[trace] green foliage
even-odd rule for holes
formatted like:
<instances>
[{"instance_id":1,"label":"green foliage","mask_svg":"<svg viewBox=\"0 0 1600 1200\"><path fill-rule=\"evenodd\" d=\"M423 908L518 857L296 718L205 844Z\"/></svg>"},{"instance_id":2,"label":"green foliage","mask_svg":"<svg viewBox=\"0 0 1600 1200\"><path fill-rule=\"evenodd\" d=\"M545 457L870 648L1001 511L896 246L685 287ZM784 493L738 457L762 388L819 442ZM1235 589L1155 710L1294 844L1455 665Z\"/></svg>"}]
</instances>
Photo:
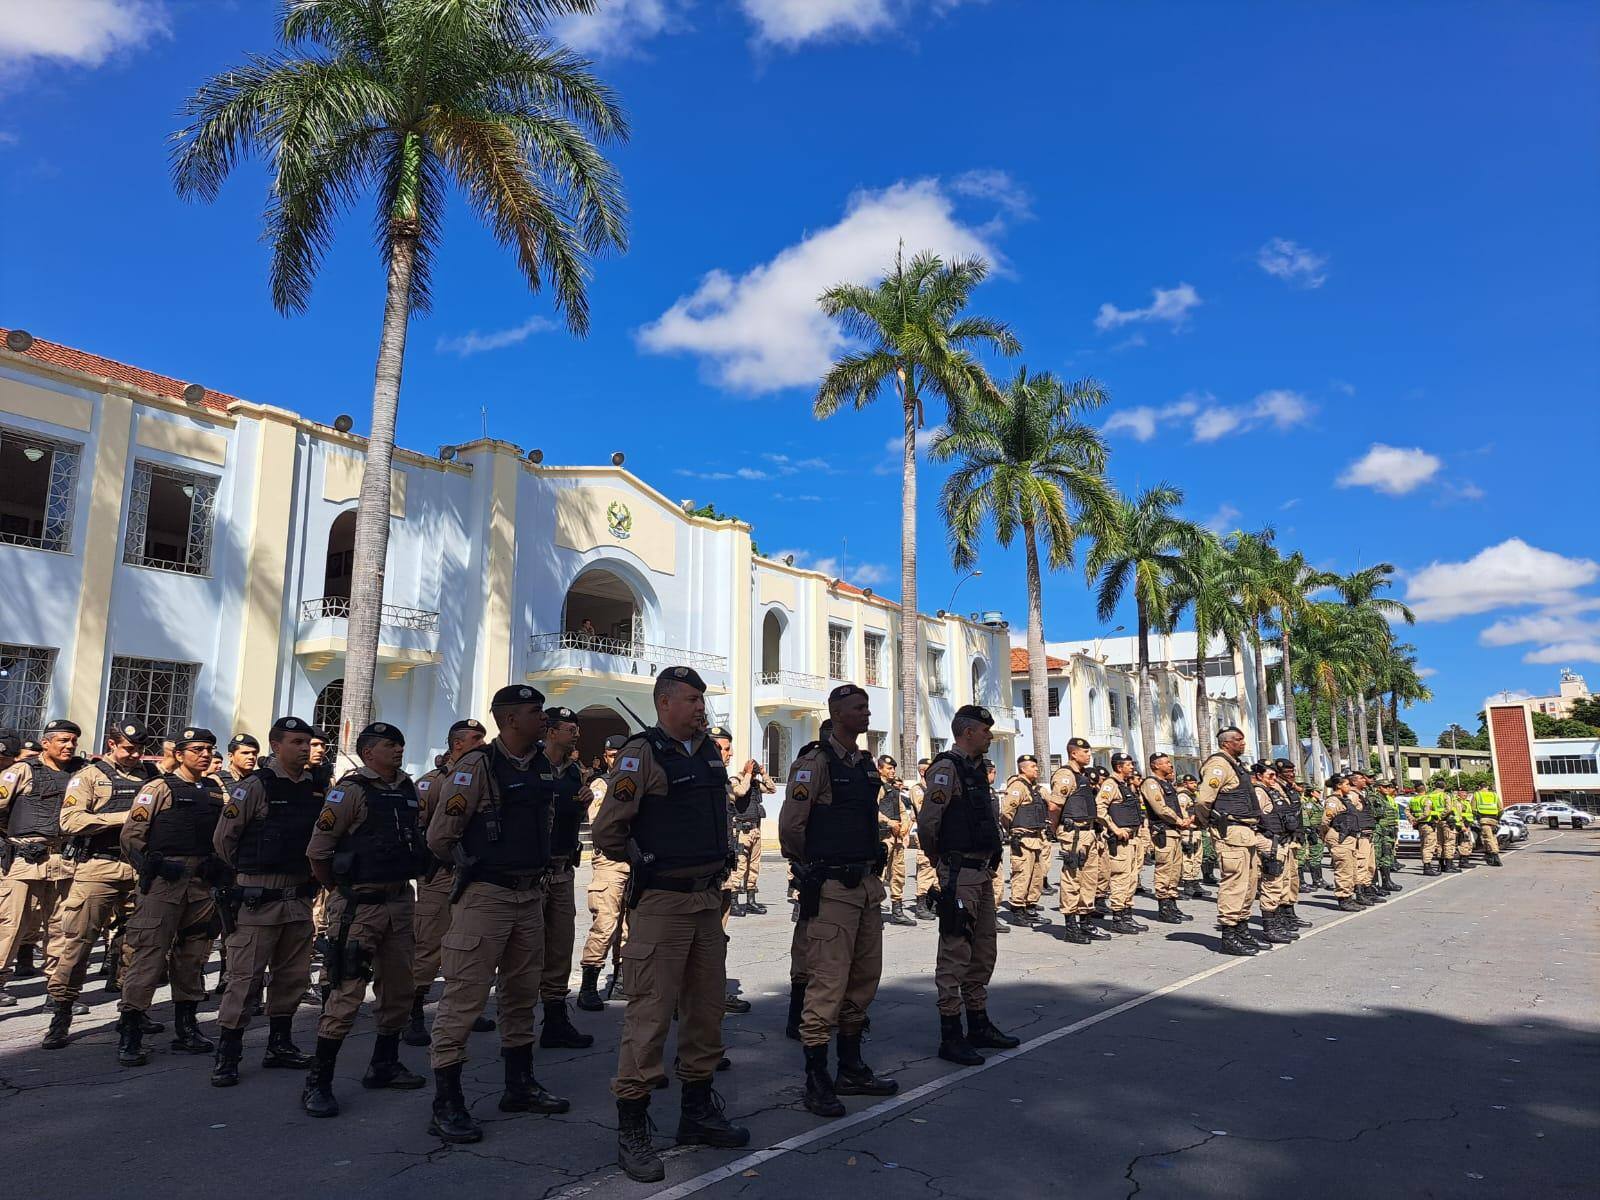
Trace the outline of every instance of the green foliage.
<instances>
[{"instance_id":1,"label":"green foliage","mask_svg":"<svg viewBox=\"0 0 1600 1200\"><path fill-rule=\"evenodd\" d=\"M1535 738L1591 738L1600 737L1600 729L1574 718L1555 718L1543 713L1533 712L1531 716Z\"/></svg>"},{"instance_id":2,"label":"green foliage","mask_svg":"<svg viewBox=\"0 0 1600 1200\"><path fill-rule=\"evenodd\" d=\"M1438 739L1434 744L1443 747L1484 751L1490 750L1489 739L1486 729L1477 734L1469 733L1460 725L1454 723L1439 734Z\"/></svg>"},{"instance_id":3,"label":"green foliage","mask_svg":"<svg viewBox=\"0 0 1600 1200\"><path fill-rule=\"evenodd\" d=\"M1594 727L1600 727L1600 696L1593 696L1576 700L1569 716L1573 719Z\"/></svg>"},{"instance_id":4,"label":"green foliage","mask_svg":"<svg viewBox=\"0 0 1600 1200\"><path fill-rule=\"evenodd\" d=\"M1488 770L1456 773L1441 770L1432 774L1428 779L1427 785L1430 789L1463 790L1470 792L1494 786L1493 772Z\"/></svg>"}]
</instances>

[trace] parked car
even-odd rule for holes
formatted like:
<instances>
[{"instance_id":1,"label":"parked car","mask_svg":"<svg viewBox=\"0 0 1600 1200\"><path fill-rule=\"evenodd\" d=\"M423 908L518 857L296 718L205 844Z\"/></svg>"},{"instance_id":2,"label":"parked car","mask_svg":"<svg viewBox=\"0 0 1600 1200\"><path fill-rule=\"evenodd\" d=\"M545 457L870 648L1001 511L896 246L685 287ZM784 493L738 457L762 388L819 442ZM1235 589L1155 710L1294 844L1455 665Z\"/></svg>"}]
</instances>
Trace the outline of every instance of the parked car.
<instances>
[{"instance_id":1,"label":"parked car","mask_svg":"<svg viewBox=\"0 0 1600 1200\"><path fill-rule=\"evenodd\" d=\"M1564 824L1574 829L1583 829L1588 827L1594 819L1592 815L1563 802L1555 802L1542 805L1533 815L1532 820L1545 825L1552 830L1560 828Z\"/></svg>"},{"instance_id":2,"label":"parked car","mask_svg":"<svg viewBox=\"0 0 1600 1200\"><path fill-rule=\"evenodd\" d=\"M1420 833L1412 824L1407 816L1402 815L1399 822L1397 837L1396 853L1413 853L1420 854L1420 848L1421 840Z\"/></svg>"},{"instance_id":3,"label":"parked car","mask_svg":"<svg viewBox=\"0 0 1600 1200\"><path fill-rule=\"evenodd\" d=\"M1523 820L1531 818L1533 814L1541 806L1529 803L1521 803L1505 808L1502 816L1511 815Z\"/></svg>"},{"instance_id":4,"label":"parked car","mask_svg":"<svg viewBox=\"0 0 1600 1200\"><path fill-rule=\"evenodd\" d=\"M1497 830L1497 836L1502 845L1507 845L1526 841L1529 835L1528 825L1523 821L1507 814L1503 814L1499 822Z\"/></svg>"}]
</instances>

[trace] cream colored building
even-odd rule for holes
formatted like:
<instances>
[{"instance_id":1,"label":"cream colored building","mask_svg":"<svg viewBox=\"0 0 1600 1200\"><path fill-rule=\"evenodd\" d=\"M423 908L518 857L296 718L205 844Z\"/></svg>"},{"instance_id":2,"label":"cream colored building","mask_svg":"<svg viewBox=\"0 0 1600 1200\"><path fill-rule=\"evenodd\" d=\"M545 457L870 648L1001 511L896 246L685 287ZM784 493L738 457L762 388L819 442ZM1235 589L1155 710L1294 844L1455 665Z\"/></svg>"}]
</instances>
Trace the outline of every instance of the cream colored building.
<instances>
[{"instance_id":1,"label":"cream colored building","mask_svg":"<svg viewBox=\"0 0 1600 1200\"><path fill-rule=\"evenodd\" d=\"M32 732L47 718L65 714L97 738L108 718L137 717L164 732L191 722L262 735L275 715L292 711L334 729L341 701L356 498L363 468L361 437L273 408L11 331L0 354L0 574L7 596L0 617L0 724ZM485 437L428 455L397 448L374 714L407 732L407 769L427 766L458 716L486 716L489 696L508 681L525 680L583 715L586 757L607 734L628 729L627 707L648 718L653 677L667 665L692 665L708 682L708 709L734 732L735 753L760 758L781 779L796 748L816 735L828 691L842 679L863 684L872 696L874 745L896 746L895 605L845 582L754 555L748 525L696 516L620 466L556 466L511 443ZM997 707L1006 690L1006 627L949 615L921 620L921 746L937 750L956 707L971 700ZM1008 708L998 708L996 760L1009 756L1016 723Z\"/></svg>"},{"instance_id":2,"label":"cream colored building","mask_svg":"<svg viewBox=\"0 0 1600 1200\"><path fill-rule=\"evenodd\" d=\"M1527 701L1530 710L1557 719L1570 718L1575 702L1591 698L1591 693L1583 676L1570 668L1562 668L1557 695L1530 697Z\"/></svg>"}]
</instances>

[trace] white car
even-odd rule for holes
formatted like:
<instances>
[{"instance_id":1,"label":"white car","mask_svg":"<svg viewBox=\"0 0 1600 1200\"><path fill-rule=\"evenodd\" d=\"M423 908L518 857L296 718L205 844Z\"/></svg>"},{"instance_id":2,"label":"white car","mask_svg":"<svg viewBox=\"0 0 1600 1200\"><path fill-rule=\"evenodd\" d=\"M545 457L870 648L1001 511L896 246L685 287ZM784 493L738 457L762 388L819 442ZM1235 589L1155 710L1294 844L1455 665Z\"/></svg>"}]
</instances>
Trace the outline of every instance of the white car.
<instances>
[{"instance_id":1,"label":"white car","mask_svg":"<svg viewBox=\"0 0 1600 1200\"><path fill-rule=\"evenodd\" d=\"M1563 802L1553 802L1542 805L1532 816L1531 820L1546 825L1552 830L1560 828L1564 824L1576 830L1586 828L1594 819L1592 815Z\"/></svg>"},{"instance_id":2,"label":"white car","mask_svg":"<svg viewBox=\"0 0 1600 1200\"><path fill-rule=\"evenodd\" d=\"M1502 814L1497 829L1497 836L1502 846L1526 841L1529 836L1529 831L1526 823L1514 816L1507 814Z\"/></svg>"}]
</instances>

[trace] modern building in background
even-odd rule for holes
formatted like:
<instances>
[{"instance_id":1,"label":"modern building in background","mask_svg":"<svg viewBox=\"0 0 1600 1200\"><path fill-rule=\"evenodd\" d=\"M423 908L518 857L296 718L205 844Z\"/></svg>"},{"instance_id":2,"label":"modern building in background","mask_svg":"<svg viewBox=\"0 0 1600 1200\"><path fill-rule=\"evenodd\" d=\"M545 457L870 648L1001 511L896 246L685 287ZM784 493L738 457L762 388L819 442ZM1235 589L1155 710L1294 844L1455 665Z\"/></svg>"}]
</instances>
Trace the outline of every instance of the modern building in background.
<instances>
[{"instance_id":1,"label":"modern building in background","mask_svg":"<svg viewBox=\"0 0 1600 1200\"><path fill-rule=\"evenodd\" d=\"M1445 746L1405 746L1400 748L1405 773L1404 788L1425 785L1437 773L1471 773L1491 770L1491 756L1490 752Z\"/></svg>"},{"instance_id":2,"label":"modern building in background","mask_svg":"<svg viewBox=\"0 0 1600 1200\"><path fill-rule=\"evenodd\" d=\"M1557 719L1570 718L1575 702L1591 698L1591 694L1584 677L1570 668L1562 668L1557 694L1553 695L1530 697L1527 702L1531 710Z\"/></svg>"},{"instance_id":3,"label":"modern building in background","mask_svg":"<svg viewBox=\"0 0 1600 1200\"><path fill-rule=\"evenodd\" d=\"M107 721L135 717L166 733L189 723L262 735L276 714L293 711L333 730L340 711L363 438L337 427L11 331L0 354L0 574L8 591L0 615L0 725L35 732L49 716L68 715L96 740ZM897 606L849 583L754 554L747 524L695 516L620 466L557 466L508 441L482 438L424 454L397 448L374 714L407 732L407 769L426 767L457 716L486 716L489 697L506 682L526 680L583 716L585 757L609 734L632 727L627 708L650 720L652 680L664 666L692 665L708 683L708 709L734 732L736 755L757 757L781 780L797 747L815 736L829 690L843 679L864 684L872 698L874 748L897 745ZM1004 621L924 616L918 653L923 753L946 745L955 708L976 701L996 710L996 761L1009 759L1017 724L1005 678L1011 651Z\"/></svg>"},{"instance_id":4,"label":"modern building in background","mask_svg":"<svg viewBox=\"0 0 1600 1200\"><path fill-rule=\"evenodd\" d=\"M1600 738L1534 738L1532 719L1535 700L1504 693L1485 701L1485 717L1490 737L1490 748L1497 787L1505 804L1563 801L1591 812L1600 813Z\"/></svg>"}]
</instances>

